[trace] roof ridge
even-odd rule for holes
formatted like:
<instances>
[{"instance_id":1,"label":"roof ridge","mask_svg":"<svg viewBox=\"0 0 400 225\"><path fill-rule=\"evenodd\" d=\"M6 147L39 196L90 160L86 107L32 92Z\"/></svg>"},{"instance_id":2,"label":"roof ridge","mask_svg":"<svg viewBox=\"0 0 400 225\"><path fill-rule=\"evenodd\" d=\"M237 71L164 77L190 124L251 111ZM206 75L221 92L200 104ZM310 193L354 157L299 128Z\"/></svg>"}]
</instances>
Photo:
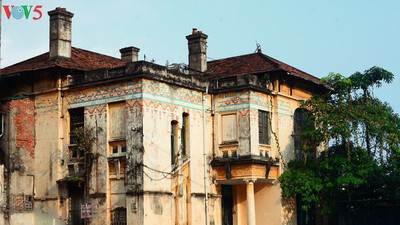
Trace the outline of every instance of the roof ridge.
<instances>
[{"instance_id":1,"label":"roof ridge","mask_svg":"<svg viewBox=\"0 0 400 225\"><path fill-rule=\"evenodd\" d=\"M280 65L278 64L283 64L293 69L308 75L313 77L317 79L321 79L313 75L302 70L288 64L283 62L282 61L267 55L263 54L266 57L270 59L272 60L270 61L277 61L278 63L276 64ZM284 68L279 68L282 69ZM277 62L273 62L275 63Z\"/></svg>"},{"instance_id":2,"label":"roof ridge","mask_svg":"<svg viewBox=\"0 0 400 225\"><path fill-rule=\"evenodd\" d=\"M87 53L96 54L102 56L111 58L122 61L122 62L126 62L125 61L119 58L112 56L101 53L96 52L89 50L84 49L76 47L70 47L73 49L80 51L89 52Z\"/></svg>"},{"instance_id":3,"label":"roof ridge","mask_svg":"<svg viewBox=\"0 0 400 225\"><path fill-rule=\"evenodd\" d=\"M49 52L44 53L33 57L15 64L11 65L1 69L1 76L16 73L50 68L51 67L58 67L68 69L78 70L85 71L103 68L107 68L108 69L121 67L127 64L124 60L111 56L75 47L71 47L71 58L61 58L49 59Z\"/></svg>"},{"instance_id":4,"label":"roof ridge","mask_svg":"<svg viewBox=\"0 0 400 225\"><path fill-rule=\"evenodd\" d=\"M256 55L259 53L248 53L250 54L239 55L225 58L217 59L209 61L206 62L208 63L212 63L224 60L228 60L236 58L244 57L247 56Z\"/></svg>"}]
</instances>

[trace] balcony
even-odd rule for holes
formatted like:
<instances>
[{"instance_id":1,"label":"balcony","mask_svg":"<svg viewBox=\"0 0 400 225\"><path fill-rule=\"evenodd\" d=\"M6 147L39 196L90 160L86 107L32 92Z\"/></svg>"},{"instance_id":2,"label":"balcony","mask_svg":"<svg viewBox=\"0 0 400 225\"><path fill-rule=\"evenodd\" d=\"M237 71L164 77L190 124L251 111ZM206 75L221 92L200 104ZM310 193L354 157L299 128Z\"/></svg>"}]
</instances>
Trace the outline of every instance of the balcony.
<instances>
[{"instance_id":1,"label":"balcony","mask_svg":"<svg viewBox=\"0 0 400 225\"><path fill-rule=\"evenodd\" d=\"M244 182L244 180L251 178L252 179L257 179L257 182L266 183L274 183L280 174L279 164L279 160L266 157L267 156L240 156L238 157L227 157L223 158L217 157L212 160L211 165L213 169L213 178L216 183L221 184L226 184L230 185L235 184L240 184Z\"/></svg>"}]
</instances>

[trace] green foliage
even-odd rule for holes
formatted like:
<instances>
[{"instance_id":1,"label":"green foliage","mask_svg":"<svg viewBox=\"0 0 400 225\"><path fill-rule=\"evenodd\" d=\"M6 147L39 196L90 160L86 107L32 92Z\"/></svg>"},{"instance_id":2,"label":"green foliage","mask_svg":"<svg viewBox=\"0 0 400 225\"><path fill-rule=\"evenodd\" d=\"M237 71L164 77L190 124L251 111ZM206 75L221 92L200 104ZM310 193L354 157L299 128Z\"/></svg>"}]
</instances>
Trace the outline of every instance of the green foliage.
<instances>
[{"instance_id":1,"label":"green foliage","mask_svg":"<svg viewBox=\"0 0 400 225\"><path fill-rule=\"evenodd\" d=\"M303 107L309 111L312 123L302 131L302 151L308 154L322 141L326 149L316 157L315 161L295 160L290 162L286 171L281 175L280 180L284 197L292 198L300 195L305 205L304 210L309 209L311 204L316 204L322 213L334 213L337 201L343 201L390 200L400 202L400 118L389 105L374 97L373 89L380 86L384 83L391 83L395 75L379 67L373 67L363 73L357 72L347 78L337 73L332 73L321 80L332 88L322 95L317 95L304 102Z\"/></svg>"},{"instance_id":2,"label":"green foliage","mask_svg":"<svg viewBox=\"0 0 400 225\"><path fill-rule=\"evenodd\" d=\"M304 203L303 210L308 210L312 204L319 201L320 192L323 187L323 182L317 175L313 169L309 167L305 167L297 161L292 161L288 163L289 171L282 174L279 179L282 184L282 190L283 196L287 197L298 196L302 196Z\"/></svg>"},{"instance_id":3,"label":"green foliage","mask_svg":"<svg viewBox=\"0 0 400 225\"><path fill-rule=\"evenodd\" d=\"M83 151L87 154L93 153L92 152L92 147L95 142L96 139L95 134L95 129L92 127L80 127L73 129L70 135L71 140L76 144L78 150Z\"/></svg>"}]
</instances>

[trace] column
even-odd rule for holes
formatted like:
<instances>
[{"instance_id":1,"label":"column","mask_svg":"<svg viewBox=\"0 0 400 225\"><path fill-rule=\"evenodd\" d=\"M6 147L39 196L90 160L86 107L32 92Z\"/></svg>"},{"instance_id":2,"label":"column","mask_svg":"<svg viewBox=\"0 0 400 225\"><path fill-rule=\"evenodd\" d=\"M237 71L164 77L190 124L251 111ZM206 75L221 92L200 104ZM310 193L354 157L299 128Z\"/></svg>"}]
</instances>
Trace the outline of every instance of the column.
<instances>
[{"instance_id":1,"label":"column","mask_svg":"<svg viewBox=\"0 0 400 225\"><path fill-rule=\"evenodd\" d=\"M255 208L254 188L254 184L256 180L255 178L251 178L247 179L243 179L246 183L247 204L247 225L256 225Z\"/></svg>"}]
</instances>

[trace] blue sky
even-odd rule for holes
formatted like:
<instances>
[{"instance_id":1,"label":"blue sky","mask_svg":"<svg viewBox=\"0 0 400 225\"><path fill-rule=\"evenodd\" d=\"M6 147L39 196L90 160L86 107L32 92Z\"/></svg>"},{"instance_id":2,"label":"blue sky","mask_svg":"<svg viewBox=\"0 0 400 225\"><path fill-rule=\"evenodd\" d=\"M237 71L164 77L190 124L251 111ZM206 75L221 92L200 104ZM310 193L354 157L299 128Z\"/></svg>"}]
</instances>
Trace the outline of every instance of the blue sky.
<instances>
[{"instance_id":1,"label":"blue sky","mask_svg":"<svg viewBox=\"0 0 400 225\"><path fill-rule=\"evenodd\" d=\"M92 1L64 0L3 0L3 5L42 5L43 17L37 21L30 19L7 19L2 9L2 32L1 67L6 66L48 51L48 12L58 6L63 7L74 13L72 38L73 46L119 57L119 48L133 45L140 48L140 59L145 54L148 59L154 59L157 64L165 65L167 59L170 63L179 62L187 62L187 43L185 36L191 33L191 28L196 27L208 35L208 57L215 59L251 53L255 51L257 42L261 45L264 53L318 77L326 76L333 71L347 76L357 71L363 71L374 66L380 66L394 73L396 78L392 84L386 85L375 91L377 96L391 105L400 114L400 103L395 90L400 87L400 1L394 0L377 1L367 0L338 0L332 1L309 0L301 1L290 0L228 1L204 0L200 1L156 0L137 1L133 0L107 1L102 0Z\"/></svg>"}]
</instances>

